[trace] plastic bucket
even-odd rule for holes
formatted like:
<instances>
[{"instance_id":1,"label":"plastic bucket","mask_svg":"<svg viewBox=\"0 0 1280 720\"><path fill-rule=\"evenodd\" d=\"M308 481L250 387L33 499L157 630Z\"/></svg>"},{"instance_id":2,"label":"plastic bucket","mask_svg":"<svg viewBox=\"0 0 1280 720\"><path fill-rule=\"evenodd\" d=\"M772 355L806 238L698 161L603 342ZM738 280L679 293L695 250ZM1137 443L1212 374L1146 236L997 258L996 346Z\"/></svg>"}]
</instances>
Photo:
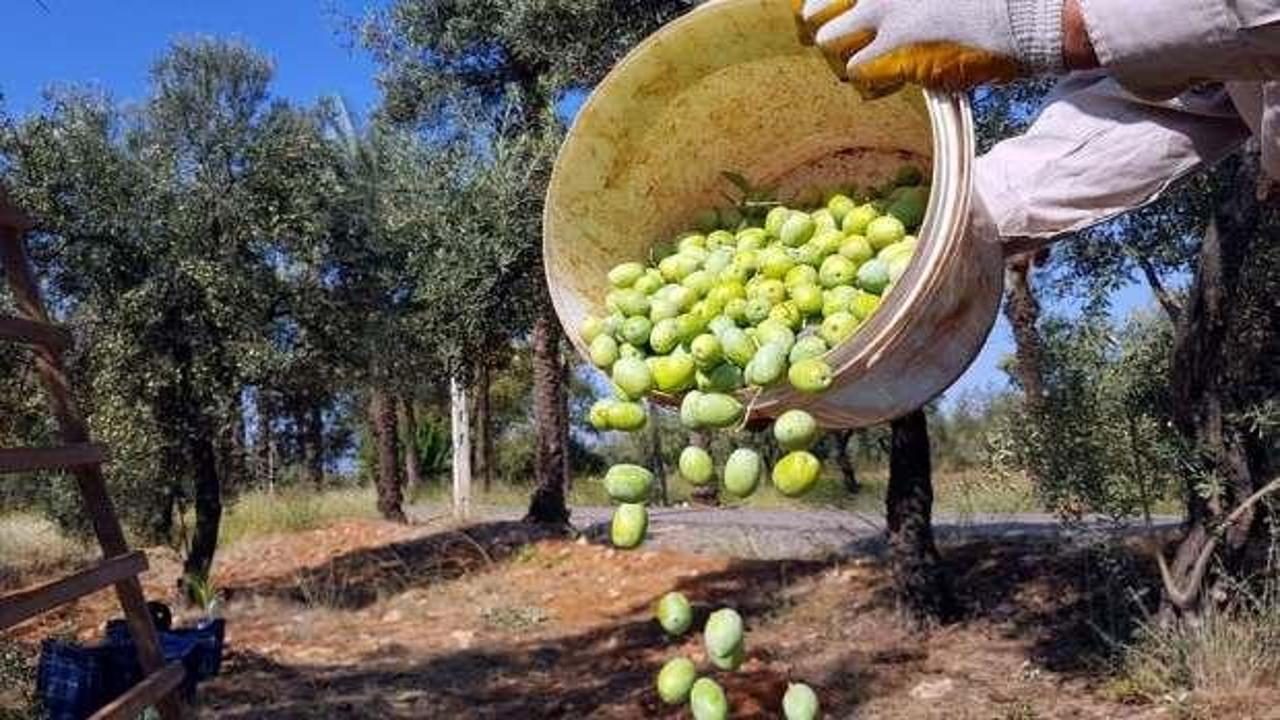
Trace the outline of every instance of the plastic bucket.
<instances>
[{"instance_id":1,"label":"plastic bucket","mask_svg":"<svg viewBox=\"0 0 1280 720\"><path fill-rule=\"evenodd\" d=\"M759 186L778 186L778 198L786 202L814 190L852 183L864 187L882 182L907 161L931 169L933 191L914 260L877 312L854 336L827 356L837 378L831 390L818 397L800 394L785 385L763 391L741 391L755 415L769 417L802 406L828 427L861 427L890 420L919 408L956 381L980 350L997 314L1003 284L1003 261L996 243L976 241L967 231L976 142L968 100L909 88L885 98L865 102L852 87L839 81L819 51L800 43L789 0L717 0L699 7L655 33L614 68L584 105L559 154L549 188L544 217L544 262L556 313L579 352L587 353L577 329L587 315L605 316L606 271L623 261L647 259L653 245L687 229L700 211L729 204L724 195L733 189L721 173L737 171Z\"/></svg>"}]
</instances>

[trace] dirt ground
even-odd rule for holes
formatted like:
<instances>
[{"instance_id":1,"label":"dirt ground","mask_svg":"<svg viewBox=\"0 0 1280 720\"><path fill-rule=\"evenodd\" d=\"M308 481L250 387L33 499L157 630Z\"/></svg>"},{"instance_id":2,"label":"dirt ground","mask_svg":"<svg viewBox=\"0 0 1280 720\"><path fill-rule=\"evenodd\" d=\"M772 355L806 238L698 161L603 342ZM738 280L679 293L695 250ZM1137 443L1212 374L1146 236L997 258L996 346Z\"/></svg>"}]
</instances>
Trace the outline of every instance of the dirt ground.
<instances>
[{"instance_id":1,"label":"dirt ground","mask_svg":"<svg viewBox=\"0 0 1280 720\"><path fill-rule=\"evenodd\" d=\"M664 661L682 653L707 668L697 633L668 640L651 618L655 599L674 588L693 600L700 619L717 606L735 606L747 620L747 663L737 674L718 673L738 718L777 718L787 680L803 680L816 688L829 718L1177 718L1163 705L1125 704L1108 686L1100 661L1104 626L1135 589L1112 582L1141 561L1124 551L1072 548L1042 537L963 542L944 549L964 612L962 621L926 633L912 632L899 622L878 553L819 560L758 560L660 550L620 552L587 538L565 540L514 522L492 522L456 529L433 523L405 527L370 521L353 521L314 531L246 542L221 555L215 579L226 595L229 651L222 676L200 687L202 718L678 718L686 711L661 706L651 681ZM101 594L19 630L19 640L33 643L53 632L90 638L112 612L112 597ZM154 596L169 597L180 566L170 551L154 551L147 585ZM1278 717L1256 707L1223 709L1220 717Z\"/></svg>"}]
</instances>

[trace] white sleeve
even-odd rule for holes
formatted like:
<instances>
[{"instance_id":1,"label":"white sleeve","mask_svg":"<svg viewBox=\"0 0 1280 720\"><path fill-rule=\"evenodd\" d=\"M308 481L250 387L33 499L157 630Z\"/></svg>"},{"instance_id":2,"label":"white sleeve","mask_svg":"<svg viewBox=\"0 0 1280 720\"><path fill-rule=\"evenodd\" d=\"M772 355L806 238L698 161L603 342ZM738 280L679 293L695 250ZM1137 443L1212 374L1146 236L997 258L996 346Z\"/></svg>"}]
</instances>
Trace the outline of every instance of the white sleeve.
<instances>
[{"instance_id":1,"label":"white sleeve","mask_svg":"<svg viewBox=\"0 0 1280 720\"><path fill-rule=\"evenodd\" d=\"M1026 134L1001 142L976 162L975 185L1003 242L1009 243L1026 239L1045 239L1094 225L1154 200L1179 178L1230 153L1249 137L1249 130L1236 113L1223 87L1215 85L1157 104L1135 98L1101 72L1069 76L1059 84Z\"/></svg>"},{"instance_id":2,"label":"white sleeve","mask_svg":"<svg viewBox=\"0 0 1280 720\"><path fill-rule=\"evenodd\" d=\"M1168 98L1197 82L1280 79L1280 0L1079 0L1088 33L1100 62L1123 86L1146 97Z\"/></svg>"}]
</instances>

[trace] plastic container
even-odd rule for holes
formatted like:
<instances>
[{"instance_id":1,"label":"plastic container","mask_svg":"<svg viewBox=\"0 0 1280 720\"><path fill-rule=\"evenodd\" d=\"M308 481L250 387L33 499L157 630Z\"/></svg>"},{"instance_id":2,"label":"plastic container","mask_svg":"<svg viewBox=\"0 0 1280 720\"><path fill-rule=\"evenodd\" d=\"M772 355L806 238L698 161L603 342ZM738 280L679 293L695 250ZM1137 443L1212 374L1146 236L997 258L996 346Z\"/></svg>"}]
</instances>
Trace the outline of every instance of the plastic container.
<instances>
[{"instance_id":1,"label":"plastic container","mask_svg":"<svg viewBox=\"0 0 1280 720\"><path fill-rule=\"evenodd\" d=\"M931 170L933 191L914 261L872 319L827 357L837 376L832 389L819 396L802 395L784 385L761 393L741 391L754 416L773 417L792 407L804 407L827 427L860 427L891 420L919 408L958 379L980 350L998 312L1003 280L1003 259L996 243L976 240L967 233L976 142L968 100L909 88L880 100L864 101L852 87L840 81L820 52L799 42L790 0L715 0L670 23L635 49L606 77L584 105L557 158L544 214L544 260L552 301L570 339L586 355L578 329L587 314L604 315L607 270L624 261L648 259L651 246L689 228L700 211L729 204L724 195L734 190L721 173L738 171L758 186L777 187L778 200L793 201L806 193L851 183L864 187L884 181L908 161Z\"/></svg>"}]
</instances>

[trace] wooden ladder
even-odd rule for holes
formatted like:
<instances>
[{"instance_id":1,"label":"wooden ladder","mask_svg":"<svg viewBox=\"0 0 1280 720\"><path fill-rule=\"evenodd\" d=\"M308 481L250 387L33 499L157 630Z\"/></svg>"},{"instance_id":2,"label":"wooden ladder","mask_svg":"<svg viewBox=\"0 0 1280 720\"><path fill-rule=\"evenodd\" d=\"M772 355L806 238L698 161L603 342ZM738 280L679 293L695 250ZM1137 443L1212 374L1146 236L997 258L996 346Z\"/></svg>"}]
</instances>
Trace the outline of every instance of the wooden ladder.
<instances>
[{"instance_id":1,"label":"wooden ladder","mask_svg":"<svg viewBox=\"0 0 1280 720\"><path fill-rule=\"evenodd\" d=\"M184 679L184 667L178 662L166 664L138 576L149 568L145 554L130 550L106 489L101 468L107 457L103 447L90 442L87 426L74 401L62 354L71 345L71 334L50 322L22 239L32 222L8 203L0 192L0 265L21 317L0 316L0 340L30 345L49 408L57 423L62 446L45 449L0 449L0 475L41 471L70 471L77 480L79 491L103 553L104 561L68 577L0 597L0 632L87 595L113 586L127 621L145 679L93 715L93 720L135 718L146 708L153 705L165 720L177 720L186 716L186 708L175 692Z\"/></svg>"}]
</instances>

